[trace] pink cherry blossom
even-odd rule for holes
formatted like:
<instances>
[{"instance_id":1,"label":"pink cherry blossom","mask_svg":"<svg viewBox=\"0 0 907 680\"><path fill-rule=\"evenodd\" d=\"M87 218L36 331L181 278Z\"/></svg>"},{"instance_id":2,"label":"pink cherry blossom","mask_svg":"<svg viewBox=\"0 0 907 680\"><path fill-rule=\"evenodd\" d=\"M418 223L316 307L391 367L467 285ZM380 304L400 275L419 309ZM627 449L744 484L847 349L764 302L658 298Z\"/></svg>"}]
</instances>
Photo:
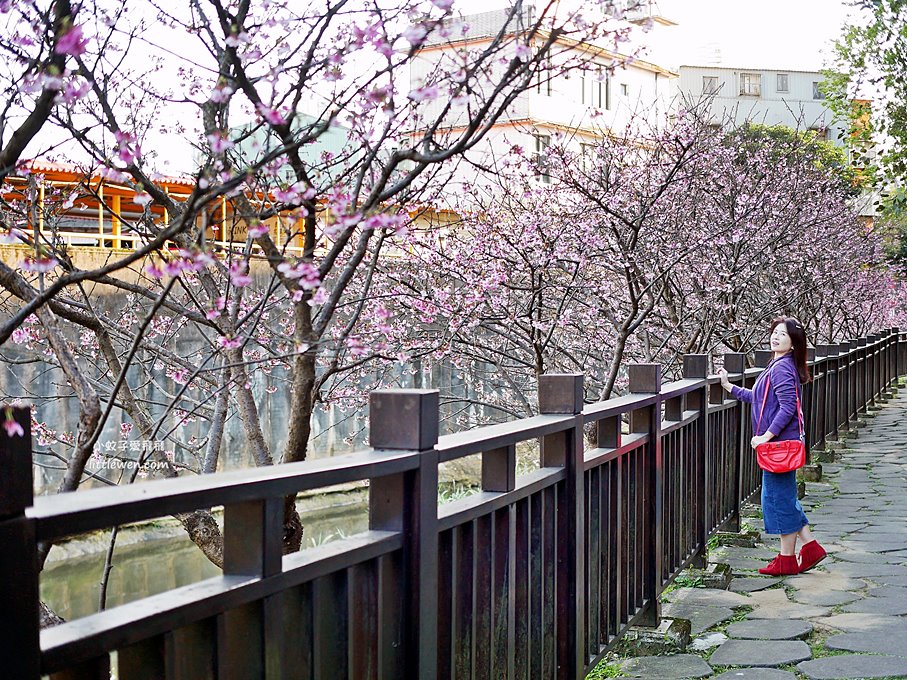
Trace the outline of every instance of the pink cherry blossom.
<instances>
[{"instance_id":1,"label":"pink cherry blossom","mask_svg":"<svg viewBox=\"0 0 907 680\"><path fill-rule=\"evenodd\" d=\"M240 45L248 43L250 39L248 33L244 32L238 32L240 33L235 33L226 38L225 43L229 46L235 48L239 47Z\"/></svg>"},{"instance_id":2,"label":"pink cherry blossom","mask_svg":"<svg viewBox=\"0 0 907 680\"><path fill-rule=\"evenodd\" d=\"M285 122L284 117L280 112L263 104L259 104L258 110L263 119L273 125L280 125Z\"/></svg>"},{"instance_id":3,"label":"pink cherry blossom","mask_svg":"<svg viewBox=\"0 0 907 680\"><path fill-rule=\"evenodd\" d=\"M247 262L240 260L232 264L229 269L229 275L231 283L234 287L245 287L252 283L253 279L248 273L248 266Z\"/></svg>"},{"instance_id":4,"label":"pink cherry blossom","mask_svg":"<svg viewBox=\"0 0 907 680\"><path fill-rule=\"evenodd\" d=\"M3 424L7 437L11 438L18 436L24 436L24 430L20 424L12 418L11 412L8 412Z\"/></svg>"},{"instance_id":5,"label":"pink cherry blossom","mask_svg":"<svg viewBox=\"0 0 907 680\"><path fill-rule=\"evenodd\" d=\"M153 199L150 194L144 191L140 191L135 194L133 198L133 202L140 206L145 207L151 203Z\"/></svg>"},{"instance_id":6,"label":"pink cherry blossom","mask_svg":"<svg viewBox=\"0 0 907 680\"><path fill-rule=\"evenodd\" d=\"M407 96L411 100L416 102L431 101L435 99L439 96L439 88L435 85L427 85L411 91Z\"/></svg>"},{"instance_id":7,"label":"pink cherry blossom","mask_svg":"<svg viewBox=\"0 0 907 680\"><path fill-rule=\"evenodd\" d=\"M212 152L216 154L220 154L233 148L234 144L225 133L213 133L206 136Z\"/></svg>"},{"instance_id":8,"label":"pink cherry blossom","mask_svg":"<svg viewBox=\"0 0 907 680\"><path fill-rule=\"evenodd\" d=\"M227 85L221 85L214 88L209 96L209 101L216 103L224 103L230 100L230 98L235 91L234 89Z\"/></svg>"},{"instance_id":9,"label":"pink cherry blossom","mask_svg":"<svg viewBox=\"0 0 907 680\"><path fill-rule=\"evenodd\" d=\"M66 32L59 37L54 48L54 53L77 57L85 53L87 46L86 40L83 37L82 27L79 25L72 25Z\"/></svg>"},{"instance_id":10,"label":"pink cherry blossom","mask_svg":"<svg viewBox=\"0 0 907 680\"><path fill-rule=\"evenodd\" d=\"M52 271L59 263L57 259L51 256L41 256L36 258L31 256L26 256L21 265L21 270L34 273L44 273Z\"/></svg>"},{"instance_id":11,"label":"pink cherry blossom","mask_svg":"<svg viewBox=\"0 0 907 680\"><path fill-rule=\"evenodd\" d=\"M130 179L129 175L117 169L106 166L101 166L98 171L101 176L102 177L116 183L125 183Z\"/></svg>"},{"instance_id":12,"label":"pink cherry blossom","mask_svg":"<svg viewBox=\"0 0 907 680\"><path fill-rule=\"evenodd\" d=\"M249 227L249 234L251 238L259 238L269 233L269 229L267 224L261 223L259 222Z\"/></svg>"},{"instance_id":13,"label":"pink cherry blossom","mask_svg":"<svg viewBox=\"0 0 907 680\"><path fill-rule=\"evenodd\" d=\"M84 97L91 89L91 84L87 81L80 78L69 80L58 97L67 105L71 106L76 102Z\"/></svg>"},{"instance_id":14,"label":"pink cherry blossom","mask_svg":"<svg viewBox=\"0 0 907 680\"><path fill-rule=\"evenodd\" d=\"M0 244L17 244L25 241L25 234L20 230L12 227L7 231L0 231Z\"/></svg>"},{"instance_id":15,"label":"pink cherry blossom","mask_svg":"<svg viewBox=\"0 0 907 680\"><path fill-rule=\"evenodd\" d=\"M295 185L282 189L278 189L273 192L274 198L278 201L284 203L297 203L300 199L300 194L296 185Z\"/></svg>"},{"instance_id":16,"label":"pink cherry blossom","mask_svg":"<svg viewBox=\"0 0 907 680\"><path fill-rule=\"evenodd\" d=\"M234 349L240 347L242 343L241 339L237 337L233 337L219 336L217 339L217 343L221 348L226 349Z\"/></svg>"},{"instance_id":17,"label":"pink cherry blossom","mask_svg":"<svg viewBox=\"0 0 907 680\"><path fill-rule=\"evenodd\" d=\"M402 34L405 39L413 45L420 45L426 37L428 32L427 28L424 25L416 24L406 29Z\"/></svg>"}]
</instances>

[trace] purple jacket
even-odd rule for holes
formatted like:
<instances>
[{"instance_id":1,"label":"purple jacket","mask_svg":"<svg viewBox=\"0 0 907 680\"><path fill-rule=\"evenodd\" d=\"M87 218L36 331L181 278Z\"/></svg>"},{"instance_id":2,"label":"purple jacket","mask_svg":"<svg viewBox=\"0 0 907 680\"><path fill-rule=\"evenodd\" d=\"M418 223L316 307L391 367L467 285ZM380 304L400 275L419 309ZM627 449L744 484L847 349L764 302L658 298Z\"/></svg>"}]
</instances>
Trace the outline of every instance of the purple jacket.
<instances>
[{"instance_id":1,"label":"purple jacket","mask_svg":"<svg viewBox=\"0 0 907 680\"><path fill-rule=\"evenodd\" d=\"M802 392L800 388L800 380L791 354L787 354L780 358L773 360L758 378L752 390L736 386L732 387L732 395L739 400L752 404L752 427L755 435L761 435L770 430L775 435L774 440L798 440L801 436L797 412L797 397L799 393L802 403ZM757 426L769 375L770 377L770 389L766 399L764 412L757 432Z\"/></svg>"}]
</instances>

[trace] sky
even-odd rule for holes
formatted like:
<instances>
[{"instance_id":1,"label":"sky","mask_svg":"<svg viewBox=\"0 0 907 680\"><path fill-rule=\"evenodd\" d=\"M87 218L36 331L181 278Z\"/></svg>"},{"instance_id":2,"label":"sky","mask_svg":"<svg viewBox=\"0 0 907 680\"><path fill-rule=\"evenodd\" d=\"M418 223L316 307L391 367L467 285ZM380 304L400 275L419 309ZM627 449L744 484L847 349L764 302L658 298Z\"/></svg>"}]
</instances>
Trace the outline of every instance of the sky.
<instances>
[{"instance_id":1,"label":"sky","mask_svg":"<svg viewBox=\"0 0 907 680\"><path fill-rule=\"evenodd\" d=\"M667 61L666 66L675 67L682 65L717 65L790 70L817 70L830 65L831 42L839 37L852 9L847 2L839 0L761 0L757 2L744 2L740 0L656 0L662 15L676 22L677 26L656 28L652 39L664 43L655 47L658 56Z\"/></svg>"},{"instance_id":2,"label":"sky","mask_svg":"<svg viewBox=\"0 0 907 680\"><path fill-rule=\"evenodd\" d=\"M674 27L657 25L648 33L640 33L638 42L644 47L638 56L673 70L682 65L722 65L732 67L795 70L817 70L827 65L832 41L839 37L851 10L848 0L761 0L757 3L740 0L654 0L659 14L677 23ZM152 134L148 146L156 148L161 156L158 170L170 174L194 169L194 153L184 140L163 130L158 134ZM466 14L502 8L512 4L512 0L454 0L454 11ZM569 5L583 4L589 0L558 0L562 9ZM163 121L173 114L174 109L162 113L162 128L167 128ZM624 51L632 52L632 46Z\"/></svg>"},{"instance_id":3,"label":"sky","mask_svg":"<svg viewBox=\"0 0 907 680\"><path fill-rule=\"evenodd\" d=\"M798 70L817 70L826 65L825 57L830 54L831 42L839 36L851 9L847 0L760 0L756 2L740 0L654 0L662 15L678 24L670 27L658 26L640 40L649 50L642 57L672 69L682 65L720 65L735 67ZM464 13L482 12L509 6L508 0L455 0L454 9Z\"/></svg>"}]
</instances>

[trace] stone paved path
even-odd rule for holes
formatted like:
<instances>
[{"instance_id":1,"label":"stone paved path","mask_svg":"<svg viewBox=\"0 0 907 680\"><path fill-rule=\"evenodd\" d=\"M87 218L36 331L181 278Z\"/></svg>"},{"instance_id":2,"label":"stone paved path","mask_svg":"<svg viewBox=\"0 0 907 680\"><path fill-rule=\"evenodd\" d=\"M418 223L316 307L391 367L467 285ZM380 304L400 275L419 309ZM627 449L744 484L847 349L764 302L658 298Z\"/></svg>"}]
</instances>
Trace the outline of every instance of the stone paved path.
<instances>
[{"instance_id":1,"label":"stone paved path","mask_svg":"<svg viewBox=\"0 0 907 680\"><path fill-rule=\"evenodd\" d=\"M877 411L839 453L835 462L823 464L823 482L807 484L807 495L802 501L817 537L830 553L820 566L806 574L778 579L762 578L755 570L776 554L777 538L765 536L765 543L754 548L721 547L710 553L709 561L729 563L734 575L730 591L684 587L667 594L664 615L691 619L694 640L689 653L663 657L641 657L620 663L625 677L660 679L698 678L756 680L907 678L907 394L903 391ZM761 519L748 519L749 526L761 530Z\"/></svg>"}]
</instances>

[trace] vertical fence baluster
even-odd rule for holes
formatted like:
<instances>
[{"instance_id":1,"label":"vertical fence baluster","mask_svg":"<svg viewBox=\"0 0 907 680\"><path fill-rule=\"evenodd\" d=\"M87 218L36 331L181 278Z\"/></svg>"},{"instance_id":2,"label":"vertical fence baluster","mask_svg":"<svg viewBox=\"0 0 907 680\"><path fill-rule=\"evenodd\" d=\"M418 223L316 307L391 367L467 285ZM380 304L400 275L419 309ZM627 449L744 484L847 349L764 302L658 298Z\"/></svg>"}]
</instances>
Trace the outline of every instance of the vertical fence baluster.
<instances>
[{"instance_id":1,"label":"vertical fence baluster","mask_svg":"<svg viewBox=\"0 0 907 680\"><path fill-rule=\"evenodd\" d=\"M832 408L832 401L831 381L833 360L829 356L830 345L826 344L818 344L815 350L817 365L822 371L822 382L818 399L820 403L816 416L816 422L813 428L816 438L814 445L819 445L824 448L829 428L829 414Z\"/></svg>"},{"instance_id":2,"label":"vertical fence baluster","mask_svg":"<svg viewBox=\"0 0 907 680\"><path fill-rule=\"evenodd\" d=\"M0 528L0 599L4 603L0 607L0 669L11 678L26 680L38 680L40 673L37 549L33 522L25 518L25 510L33 504L31 417L29 407L12 407L12 418L24 430L22 435L9 436L5 428L0 429ZM0 406L0 419L6 419L5 407Z\"/></svg>"},{"instance_id":3,"label":"vertical fence baluster","mask_svg":"<svg viewBox=\"0 0 907 680\"><path fill-rule=\"evenodd\" d=\"M396 640L386 636L379 645L379 657L401 655L405 670L404 676L429 680L437 678L438 654L448 652L438 648L438 455L434 447L438 440L439 424L439 394L437 390L381 390L370 393L370 446L383 450L408 450L419 453L419 466L415 471L372 479L369 488L369 525L371 529L403 532L405 572L407 581L402 591L406 599L398 604L399 610L381 611L382 620L390 623L395 617L405 622L398 629L387 625L388 631L403 630L404 640ZM382 667L381 677L389 677L385 670L394 665L388 660Z\"/></svg>"},{"instance_id":4,"label":"vertical fence baluster","mask_svg":"<svg viewBox=\"0 0 907 680\"><path fill-rule=\"evenodd\" d=\"M707 519L709 498L712 491L707 481L710 474L710 449L712 444L708 435L708 384L705 379L709 369L709 356L704 354L686 354L683 358L683 379L703 380L701 387L687 393L686 398L686 410L697 411L698 415L694 429L694 445L690 453L695 459L693 465L695 472L693 501L690 515L694 518L694 539L697 549L693 558L692 567L705 568L707 564L707 544L708 534Z\"/></svg>"},{"instance_id":5,"label":"vertical fence baluster","mask_svg":"<svg viewBox=\"0 0 907 680\"><path fill-rule=\"evenodd\" d=\"M737 439L732 455L736 460L737 469L735 479L736 488L734 492L733 502L736 509L736 519L732 524L731 530L739 532L740 524L740 514L739 510L744 494L749 494L753 482L751 478L750 467L745 456L748 445L746 437L748 430L747 426L748 414L742 402L738 402L734 417L737 433ZM723 364L729 375L729 381L737 386L745 387L746 355L742 353L724 353L723 358ZM726 416L723 421L730 427L731 418ZM711 531L712 527L707 527L707 531ZM710 475L709 482L713 480ZM722 401L724 396L720 394Z\"/></svg>"},{"instance_id":6,"label":"vertical fence baluster","mask_svg":"<svg viewBox=\"0 0 907 680\"><path fill-rule=\"evenodd\" d=\"M644 506L646 510L641 553L645 560L642 566L642 596L648 602L640 620L643 625L658 626L661 614L659 595L662 589L663 531L662 520L663 512L662 489L663 479L661 437L661 400L657 398L653 405L631 412L630 432L647 434L649 439L643 466L644 479L640 480L643 490ZM657 364L631 364L628 368L629 392L636 394L659 394L662 382L661 366Z\"/></svg>"},{"instance_id":7,"label":"vertical fence baluster","mask_svg":"<svg viewBox=\"0 0 907 680\"><path fill-rule=\"evenodd\" d=\"M280 678L284 676L282 665L283 631L283 612L281 599L273 597L228 610L218 617L218 677L225 680L253 678ZM269 577L281 572L283 525L283 498L269 498L224 506L224 576Z\"/></svg>"},{"instance_id":8,"label":"vertical fence baluster","mask_svg":"<svg viewBox=\"0 0 907 680\"><path fill-rule=\"evenodd\" d=\"M538 389L539 411L543 414L569 414L575 416L575 425L565 432L542 438L542 466L564 466L566 477L564 498L557 498L559 520L557 529L566 531L565 537L558 536L559 550L564 561L559 560L556 577L558 597L557 624L557 678L578 678L584 670L586 658L585 649L584 523L584 459L582 410L583 406L583 374L550 374L540 376Z\"/></svg>"}]
</instances>

